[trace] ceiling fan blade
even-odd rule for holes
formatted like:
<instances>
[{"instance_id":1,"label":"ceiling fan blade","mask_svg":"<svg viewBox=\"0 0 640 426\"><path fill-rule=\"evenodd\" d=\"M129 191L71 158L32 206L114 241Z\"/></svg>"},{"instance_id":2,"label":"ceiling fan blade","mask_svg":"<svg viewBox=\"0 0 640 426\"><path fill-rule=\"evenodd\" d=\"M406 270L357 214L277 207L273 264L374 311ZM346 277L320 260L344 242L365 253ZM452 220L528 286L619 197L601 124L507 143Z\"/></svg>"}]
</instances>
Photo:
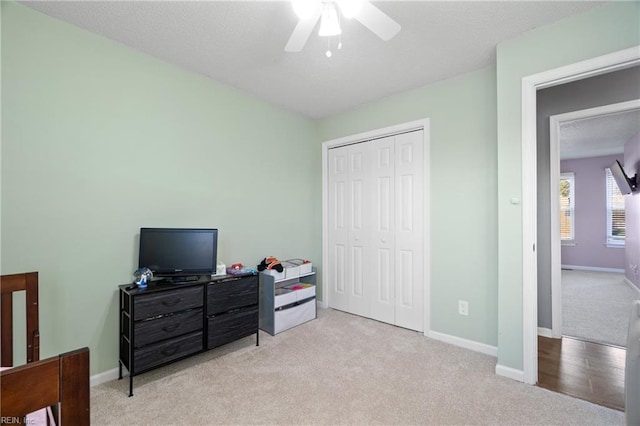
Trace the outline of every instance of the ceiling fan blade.
<instances>
[{"instance_id":1,"label":"ceiling fan blade","mask_svg":"<svg viewBox=\"0 0 640 426\"><path fill-rule=\"evenodd\" d=\"M298 52L302 50L321 15L321 11L318 7L318 11L308 18L304 19L300 19L289 39L285 47L285 52Z\"/></svg>"},{"instance_id":2,"label":"ceiling fan blade","mask_svg":"<svg viewBox=\"0 0 640 426\"><path fill-rule=\"evenodd\" d=\"M356 14L355 18L384 41L388 41L398 34L401 28L399 24L375 6L368 1L364 1L358 14Z\"/></svg>"}]
</instances>

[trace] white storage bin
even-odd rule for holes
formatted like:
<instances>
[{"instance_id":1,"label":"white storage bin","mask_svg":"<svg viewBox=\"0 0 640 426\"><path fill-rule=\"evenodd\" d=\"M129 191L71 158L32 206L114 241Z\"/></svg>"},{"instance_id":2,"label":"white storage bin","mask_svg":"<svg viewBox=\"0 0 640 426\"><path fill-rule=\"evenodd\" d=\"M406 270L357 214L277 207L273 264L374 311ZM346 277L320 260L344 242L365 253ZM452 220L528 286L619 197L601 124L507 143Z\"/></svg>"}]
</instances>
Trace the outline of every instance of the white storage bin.
<instances>
[{"instance_id":1,"label":"white storage bin","mask_svg":"<svg viewBox=\"0 0 640 426\"><path fill-rule=\"evenodd\" d=\"M273 276L275 280L280 280L285 279L285 273L283 269L283 272L278 272L277 270L273 269L268 269L261 272Z\"/></svg>"},{"instance_id":2,"label":"white storage bin","mask_svg":"<svg viewBox=\"0 0 640 426\"><path fill-rule=\"evenodd\" d=\"M312 265L312 263L304 260L302 259L291 259L286 261L287 262L291 264L296 265L299 267L299 272L300 276L310 274L313 272Z\"/></svg>"},{"instance_id":3,"label":"white storage bin","mask_svg":"<svg viewBox=\"0 0 640 426\"><path fill-rule=\"evenodd\" d=\"M296 291L290 290L292 291L282 292L281 294L275 295L274 304L274 308L276 308L296 302L298 300L297 297Z\"/></svg>"},{"instance_id":4,"label":"white storage bin","mask_svg":"<svg viewBox=\"0 0 640 426\"><path fill-rule=\"evenodd\" d=\"M300 265L300 274L303 275L310 274L313 272L312 263L310 262L306 263L302 263L304 264Z\"/></svg>"},{"instance_id":5,"label":"white storage bin","mask_svg":"<svg viewBox=\"0 0 640 426\"><path fill-rule=\"evenodd\" d=\"M286 279L296 278L300 276L300 268L297 264L291 263L287 261L283 261L282 264L284 268L284 272L285 278Z\"/></svg>"},{"instance_id":6,"label":"white storage bin","mask_svg":"<svg viewBox=\"0 0 640 426\"><path fill-rule=\"evenodd\" d=\"M297 301L300 301L305 299L311 297L315 296L315 286L299 289L295 291Z\"/></svg>"},{"instance_id":7,"label":"white storage bin","mask_svg":"<svg viewBox=\"0 0 640 426\"><path fill-rule=\"evenodd\" d=\"M305 303L286 309L280 310L275 312L274 325L274 333L276 334L300 324L312 320L316 318L316 300L314 299Z\"/></svg>"}]
</instances>

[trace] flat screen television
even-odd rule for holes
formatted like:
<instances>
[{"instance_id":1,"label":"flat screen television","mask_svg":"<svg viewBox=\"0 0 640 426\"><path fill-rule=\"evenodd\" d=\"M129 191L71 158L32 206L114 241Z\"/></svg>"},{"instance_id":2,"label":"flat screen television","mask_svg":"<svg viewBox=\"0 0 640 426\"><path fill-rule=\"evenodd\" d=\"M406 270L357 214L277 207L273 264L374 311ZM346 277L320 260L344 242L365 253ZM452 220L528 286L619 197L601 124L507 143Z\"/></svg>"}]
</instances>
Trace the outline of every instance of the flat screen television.
<instances>
[{"instance_id":1,"label":"flat screen television","mask_svg":"<svg viewBox=\"0 0 640 426\"><path fill-rule=\"evenodd\" d=\"M148 267L158 277L173 278L177 281L184 280L202 275L210 275L215 273L217 261L217 243L218 229L174 228L140 228L139 267Z\"/></svg>"},{"instance_id":2,"label":"flat screen television","mask_svg":"<svg viewBox=\"0 0 640 426\"><path fill-rule=\"evenodd\" d=\"M633 192L637 189L637 174L630 178L626 173L620 162L617 159L610 167L611 172L622 194L629 194Z\"/></svg>"}]
</instances>

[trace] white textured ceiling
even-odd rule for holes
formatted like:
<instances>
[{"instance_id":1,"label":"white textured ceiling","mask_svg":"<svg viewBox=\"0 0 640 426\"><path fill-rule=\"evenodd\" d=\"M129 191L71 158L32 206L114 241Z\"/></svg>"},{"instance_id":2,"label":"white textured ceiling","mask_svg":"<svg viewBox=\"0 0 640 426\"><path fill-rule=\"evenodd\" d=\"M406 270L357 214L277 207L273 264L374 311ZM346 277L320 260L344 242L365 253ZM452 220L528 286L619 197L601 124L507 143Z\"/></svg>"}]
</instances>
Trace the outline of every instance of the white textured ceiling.
<instances>
[{"instance_id":1,"label":"white textured ceiling","mask_svg":"<svg viewBox=\"0 0 640 426\"><path fill-rule=\"evenodd\" d=\"M496 44L522 33L597 6L605 2L577 1L573 2L557 1L469 1L373 1L375 5L403 26L401 32L390 41L384 42L355 20L342 20L342 50L326 59L327 40L317 36L317 28L301 53L285 53L283 49L297 22L289 1L98 1L21 1L29 7L117 41L140 51L239 89L265 101L316 119L343 112L374 100L494 64Z\"/></svg>"},{"instance_id":2,"label":"white textured ceiling","mask_svg":"<svg viewBox=\"0 0 640 426\"><path fill-rule=\"evenodd\" d=\"M617 154L622 154L624 150L624 145L631 137L640 131L640 109L626 111L560 123L560 159L569 159L584 158Z\"/></svg>"}]
</instances>

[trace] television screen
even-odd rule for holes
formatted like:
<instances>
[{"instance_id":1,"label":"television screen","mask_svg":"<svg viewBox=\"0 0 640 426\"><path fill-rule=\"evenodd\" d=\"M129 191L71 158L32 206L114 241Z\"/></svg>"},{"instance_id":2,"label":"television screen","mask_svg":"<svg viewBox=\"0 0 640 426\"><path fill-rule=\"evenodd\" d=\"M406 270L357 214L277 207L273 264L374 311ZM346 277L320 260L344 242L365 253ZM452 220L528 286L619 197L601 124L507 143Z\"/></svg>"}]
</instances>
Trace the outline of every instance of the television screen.
<instances>
[{"instance_id":1,"label":"television screen","mask_svg":"<svg viewBox=\"0 0 640 426\"><path fill-rule=\"evenodd\" d=\"M635 189L636 185L635 178L633 179L629 178L626 174L622 166L618 160L616 160L615 163L610 166L610 169L613 176L620 191L623 195L632 193Z\"/></svg>"},{"instance_id":2,"label":"television screen","mask_svg":"<svg viewBox=\"0 0 640 426\"><path fill-rule=\"evenodd\" d=\"M140 228L139 267L148 267L157 276L183 276L215 273L217 260L217 229L158 228Z\"/></svg>"}]
</instances>

